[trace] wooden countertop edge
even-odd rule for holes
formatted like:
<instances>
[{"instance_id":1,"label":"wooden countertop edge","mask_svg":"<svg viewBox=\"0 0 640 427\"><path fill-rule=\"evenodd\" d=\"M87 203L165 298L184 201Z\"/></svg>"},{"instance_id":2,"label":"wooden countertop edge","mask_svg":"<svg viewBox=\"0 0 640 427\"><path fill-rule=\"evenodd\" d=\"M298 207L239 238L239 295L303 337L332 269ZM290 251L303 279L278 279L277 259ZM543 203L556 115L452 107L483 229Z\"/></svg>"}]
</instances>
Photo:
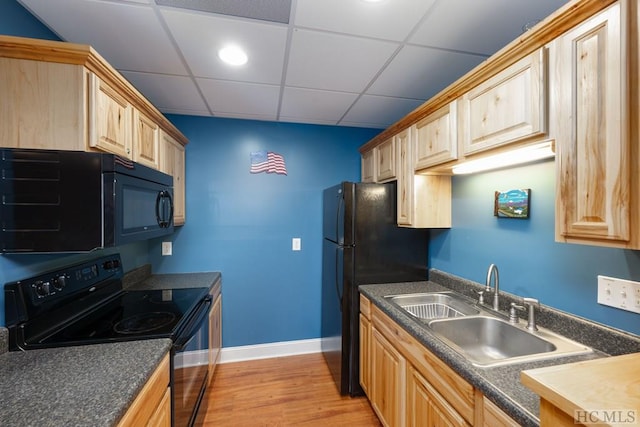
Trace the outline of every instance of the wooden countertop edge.
<instances>
[{"instance_id":1,"label":"wooden countertop edge","mask_svg":"<svg viewBox=\"0 0 640 427\"><path fill-rule=\"evenodd\" d=\"M42 61L78 65L82 65L113 87L124 93L133 106L147 115L154 121L159 124L162 129L184 146L188 143L188 139L152 104L93 48L88 45L59 41L36 39L22 37L1 35L0 40L0 57Z\"/></svg>"},{"instance_id":2,"label":"wooden countertop edge","mask_svg":"<svg viewBox=\"0 0 640 427\"><path fill-rule=\"evenodd\" d=\"M513 63L545 45L573 27L616 1L617 0L575 0L562 7L538 24L531 30L523 34L459 79L369 141L359 148L359 152L363 153L371 149L451 102L504 69Z\"/></svg>"},{"instance_id":3,"label":"wooden countertop edge","mask_svg":"<svg viewBox=\"0 0 640 427\"><path fill-rule=\"evenodd\" d=\"M521 372L521 382L541 397L572 417L576 410L592 411L590 410L613 409L617 410L621 408L607 408L605 403L599 407L585 407L588 403L583 394L582 390L589 390L592 395L602 382L602 375L610 373L630 370L630 374L626 376L627 382L615 384L615 390L624 393L632 384L639 382L638 378L631 369L638 370L640 365L640 353L628 354L541 368L526 370ZM574 378L584 378L583 382L578 380L578 388L580 395L575 394L576 384L567 384L563 378L567 373ZM640 409L640 394L637 395L637 402L633 403L636 409ZM612 398L609 393L606 399L611 400ZM596 371L600 375L595 375Z\"/></svg>"}]
</instances>

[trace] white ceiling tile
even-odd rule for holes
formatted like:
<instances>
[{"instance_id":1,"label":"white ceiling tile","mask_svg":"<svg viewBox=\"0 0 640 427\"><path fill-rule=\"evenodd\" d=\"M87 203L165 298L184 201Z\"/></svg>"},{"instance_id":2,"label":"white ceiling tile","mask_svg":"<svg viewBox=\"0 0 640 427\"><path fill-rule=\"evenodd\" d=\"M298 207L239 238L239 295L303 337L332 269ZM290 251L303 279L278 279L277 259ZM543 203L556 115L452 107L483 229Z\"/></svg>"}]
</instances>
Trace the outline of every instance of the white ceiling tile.
<instances>
[{"instance_id":1,"label":"white ceiling tile","mask_svg":"<svg viewBox=\"0 0 640 427\"><path fill-rule=\"evenodd\" d=\"M216 15L193 12L184 12L173 9L163 9L162 12L170 29L195 76L271 84L277 84L281 82L287 36L287 27L282 25L262 23L255 21L222 18ZM234 67L223 63L217 56L218 50L228 44L233 44L241 47L247 52L249 59L247 65Z\"/></svg>"},{"instance_id":2,"label":"white ceiling tile","mask_svg":"<svg viewBox=\"0 0 640 427\"><path fill-rule=\"evenodd\" d=\"M372 3L359 0L298 0L295 12L295 25L303 27L325 30L368 37L399 41L405 40L409 33L436 0L400 0Z\"/></svg>"},{"instance_id":3,"label":"white ceiling tile","mask_svg":"<svg viewBox=\"0 0 640 427\"><path fill-rule=\"evenodd\" d=\"M170 110L187 110L204 111L209 112L192 79L184 76L174 76L157 74L130 72L125 72L121 73L148 99L161 111Z\"/></svg>"},{"instance_id":4,"label":"white ceiling tile","mask_svg":"<svg viewBox=\"0 0 640 427\"><path fill-rule=\"evenodd\" d=\"M566 0L485 0L481 1L459 0L439 0L431 10L427 18L409 41L417 44L491 55L522 34L524 25L529 22L543 19L561 6L565 4Z\"/></svg>"},{"instance_id":5,"label":"white ceiling tile","mask_svg":"<svg viewBox=\"0 0 640 427\"><path fill-rule=\"evenodd\" d=\"M197 82L203 93L208 104L213 111L214 115L233 114L238 115L247 114L252 116L269 117L274 121L277 117L277 111L280 91L279 86L270 85L252 84L237 82L206 79L197 79Z\"/></svg>"},{"instance_id":6,"label":"white ceiling tile","mask_svg":"<svg viewBox=\"0 0 640 427\"><path fill-rule=\"evenodd\" d=\"M334 92L295 88L286 87L284 90L280 116L295 119L317 120L336 123L344 114L347 110L357 98L357 94L341 92Z\"/></svg>"},{"instance_id":7,"label":"white ceiling tile","mask_svg":"<svg viewBox=\"0 0 640 427\"><path fill-rule=\"evenodd\" d=\"M377 124L381 127L387 127L416 108L423 103L422 101L367 95L363 95L345 116L343 122Z\"/></svg>"},{"instance_id":8,"label":"white ceiling tile","mask_svg":"<svg viewBox=\"0 0 640 427\"><path fill-rule=\"evenodd\" d=\"M25 5L66 41L91 45L114 67L120 69L172 74L185 74L186 70L179 56L150 6L87 0L21 0Z\"/></svg>"},{"instance_id":9,"label":"white ceiling tile","mask_svg":"<svg viewBox=\"0 0 640 427\"><path fill-rule=\"evenodd\" d=\"M415 46L405 46L366 92L369 94L418 99L425 101L436 94L484 60L486 57Z\"/></svg>"},{"instance_id":10,"label":"white ceiling tile","mask_svg":"<svg viewBox=\"0 0 640 427\"><path fill-rule=\"evenodd\" d=\"M361 92L389 59L400 44L319 32L303 30L295 30L293 37L286 78L286 85L306 88L321 89L350 92Z\"/></svg>"}]
</instances>

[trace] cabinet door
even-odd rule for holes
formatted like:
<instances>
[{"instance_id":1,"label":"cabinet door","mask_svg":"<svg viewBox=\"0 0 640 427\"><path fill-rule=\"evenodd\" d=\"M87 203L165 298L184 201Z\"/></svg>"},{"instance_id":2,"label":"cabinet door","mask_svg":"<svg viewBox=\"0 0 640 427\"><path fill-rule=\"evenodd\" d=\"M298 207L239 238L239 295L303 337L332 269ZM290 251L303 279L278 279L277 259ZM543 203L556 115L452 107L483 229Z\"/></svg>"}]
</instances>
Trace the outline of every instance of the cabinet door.
<instances>
[{"instance_id":1,"label":"cabinet door","mask_svg":"<svg viewBox=\"0 0 640 427\"><path fill-rule=\"evenodd\" d=\"M132 159L132 108L128 101L94 74L89 75L89 118L90 122L89 131L89 146L127 158Z\"/></svg>"},{"instance_id":2,"label":"cabinet door","mask_svg":"<svg viewBox=\"0 0 640 427\"><path fill-rule=\"evenodd\" d=\"M464 123L463 130L463 149L465 155L473 154L521 140L546 135L546 110L547 102L545 62L545 49L538 49L464 95L461 100L461 119Z\"/></svg>"},{"instance_id":3,"label":"cabinet door","mask_svg":"<svg viewBox=\"0 0 640 427\"><path fill-rule=\"evenodd\" d=\"M449 426L467 427L469 425L462 416L455 411L451 406L427 381L422 375L410 365L407 370L407 404L406 408L407 416L407 427L435 426L442 427Z\"/></svg>"},{"instance_id":4,"label":"cabinet door","mask_svg":"<svg viewBox=\"0 0 640 427\"><path fill-rule=\"evenodd\" d=\"M360 314L359 335L360 342L359 367L360 385L367 396L370 396L371 366L371 322L362 314Z\"/></svg>"},{"instance_id":5,"label":"cabinet door","mask_svg":"<svg viewBox=\"0 0 640 427\"><path fill-rule=\"evenodd\" d=\"M520 425L510 417L494 404L489 400L483 396L483 427L517 427Z\"/></svg>"},{"instance_id":6,"label":"cabinet door","mask_svg":"<svg viewBox=\"0 0 640 427\"><path fill-rule=\"evenodd\" d=\"M391 138L374 148L377 150L376 161L377 165L376 170L376 182L385 182L396 178L396 159L395 138Z\"/></svg>"},{"instance_id":7,"label":"cabinet door","mask_svg":"<svg viewBox=\"0 0 640 427\"><path fill-rule=\"evenodd\" d=\"M160 403L146 425L149 427L171 427L171 415L170 388L167 388L163 397Z\"/></svg>"},{"instance_id":8,"label":"cabinet door","mask_svg":"<svg viewBox=\"0 0 640 427\"><path fill-rule=\"evenodd\" d=\"M622 246L627 245L630 239L630 157L632 153L627 133L626 80L622 77L626 71L624 45L621 41L620 3L616 3L563 35L550 44L550 59L552 78L550 82L551 103L550 130L556 141L556 241Z\"/></svg>"},{"instance_id":9,"label":"cabinet door","mask_svg":"<svg viewBox=\"0 0 640 427\"><path fill-rule=\"evenodd\" d=\"M385 426L404 426L405 366L406 362L404 358L374 327L372 331L372 360L371 403L373 408Z\"/></svg>"},{"instance_id":10,"label":"cabinet door","mask_svg":"<svg viewBox=\"0 0 640 427\"><path fill-rule=\"evenodd\" d=\"M222 296L218 293L210 313L209 318L209 383L213 382L213 375L219 359L222 346L221 304Z\"/></svg>"},{"instance_id":11,"label":"cabinet door","mask_svg":"<svg viewBox=\"0 0 640 427\"><path fill-rule=\"evenodd\" d=\"M416 171L421 169L458 159L457 150L457 102L453 101L448 105L433 113L420 121L414 125L414 144L415 162L414 166Z\"/></svg>"},{"instance_id":12,"label":"cabinet door","mask_svg":"<svg viewBox=\"0 0 640 427\"><path fill-rule=\"evenodd\" d=\"M174 177L173 187L174 189L174 225L178 226L184 224L186 220L185 179L185 154L184 147L169 135L161 131L161 141L160 170Z\"/></svg>"},{"instance_id":13,"label":"cabinet door","mask_svg":"<svg viewBox=\"0 0 640 427\"><path fill-rule=\"evenodd\" d=\"M158 125L135 108L134 110L133 117L133 160L140 163L155 169L159 169L159 135L160 131Z\"/></svg>"},{"instance_id":14,"label":"cabinet door","mask_svg":"<svg viewBox=\"0 0 640 427\"><path fill-rule=\"evenodd\" d=\"M412 129L408 128L396 135L396 145L398 162L397 191L397 221L398 225L407 226L412 226L414 219L414 176L411 140Z\"/></svg>"},{"instance_id":15,"label":"cabinet door","mask_svg":"<svg viewBox=\"0 0 640 427\"><path fill-rule=\"evenodd\" d=\"M372 149L362 154L361 159L361 181L364 182L372 183L376 182L376 176L375 167L376 163L375 158L376 149Z\"/></svg>"}]
</instances>

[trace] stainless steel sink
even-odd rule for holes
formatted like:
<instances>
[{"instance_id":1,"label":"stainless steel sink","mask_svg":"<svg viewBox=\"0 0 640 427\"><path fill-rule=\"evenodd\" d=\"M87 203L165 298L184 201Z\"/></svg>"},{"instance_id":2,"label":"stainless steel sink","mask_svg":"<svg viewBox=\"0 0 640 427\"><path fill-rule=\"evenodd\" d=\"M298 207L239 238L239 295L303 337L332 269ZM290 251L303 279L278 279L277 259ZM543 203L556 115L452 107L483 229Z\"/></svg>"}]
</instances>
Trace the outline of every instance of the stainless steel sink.
<instances>
[{"instance_id":1,"label":"stainless steel sink","mask_svg":"<svg viewBox=\"0 0 640 427\"><path fill-rule=\"evenodd\" d=\"M427 320L447 318L454 318L471 315L478 315L481 310L469 304L463 299L449 292L435 292L433 293L421 293L397 295L385 296L389 301L395 304L413 316L420 319Z\"/></svg>"},{"instance_id":2,"label":"stainless steel sink","mask_svg":"<svg viewBox=\"0 0 640 427\"><path fill-rule=\"evenodd\" d=\"M515 325L496 317L482 315L468 317L434 320L430 321L428 325L438 337L469 360L474 365L484 367L556 357L563 355L572 355L592 352L590 348L573 341L542 328L535 332L529 332L521 326Z\"/></svg>"}]
</instances>

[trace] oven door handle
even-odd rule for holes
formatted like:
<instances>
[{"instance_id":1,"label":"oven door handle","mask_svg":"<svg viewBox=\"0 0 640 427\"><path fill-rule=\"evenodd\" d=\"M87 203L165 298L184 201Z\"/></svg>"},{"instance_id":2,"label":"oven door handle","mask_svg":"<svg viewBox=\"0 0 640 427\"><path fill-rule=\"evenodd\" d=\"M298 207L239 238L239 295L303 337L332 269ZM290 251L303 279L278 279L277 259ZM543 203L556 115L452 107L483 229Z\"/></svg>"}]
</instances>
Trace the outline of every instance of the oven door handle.
<instances>
[{"instance_id":1,"label":"oven door handle","mask_svg":"<svg viewBox=\"0 0 640 427\"><path fill-rule=\"evenodd\" d=\"M187 325L184 330L184 332L179 335L174 343L174 346L177 351L182 351L188 342L201 327L203 323L208 321L210 311L212 304L212 299L211 295L207 295L200 305L198 306L197 313L191 321Z\"/></svg>"}]
</instances>

